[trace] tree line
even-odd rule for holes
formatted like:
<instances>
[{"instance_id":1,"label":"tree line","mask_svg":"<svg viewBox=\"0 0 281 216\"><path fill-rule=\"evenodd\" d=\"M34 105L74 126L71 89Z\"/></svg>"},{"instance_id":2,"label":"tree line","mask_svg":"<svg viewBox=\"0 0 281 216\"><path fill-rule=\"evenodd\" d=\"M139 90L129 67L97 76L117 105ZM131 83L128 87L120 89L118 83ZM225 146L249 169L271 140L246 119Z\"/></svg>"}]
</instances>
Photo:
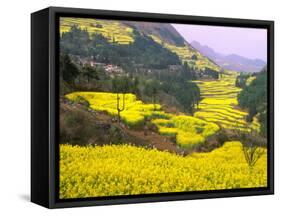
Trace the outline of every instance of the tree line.
<instances>
[{"instance_id":1,"label":"tree line","mask_svg":"<svg viewBox=\"0 0 281 216\"><path fill-rule=\"evenodd\" d=\"M261 125L261 134L264 136L268 135L267 134L267 87L268 89L267 82L267 71L265 67L261 72L256 74L256 78L248 85L242 85L244 86L242 90L239 94L238 97L238 101L239 105L243 108L247 108L248 110L248 115L246 119L248 122L252 122L254 117L257 116L258 119Z\"/></svg>"},{"instance_id":2,"label":"tree line","mask_svg":"<svg viewBox=\"0 0 281 216\"><path fill-rule=\"evenodd\" d=\"M199 103L200 99L200 88L191 80L198 79L198 72L186 62L182 63L177 55L154 41L151 37L139 33L138 31L134 30L134 42L128 45L120 44L110 41L101 34L92 34L91 38L88 32L73 25L69 31L62 34L60 42L61 47L60 66L60 74L63 81L71 85L75 90L79 90L76 84L82 79L85 83L95 83L105 81L110 85L105 89L101 88L100 91L109 91L118 93L117 97L118 113L122 112L122 110L126 105L122 95L129 93L134 93L141 99L149 98L155 107L160 100L159 95L163 93L170 95L183 107L185 111L193 114ZM81 65L73 59L76 56L87 58L91 57L97 62L117 65L124 69L125 74L111 77L106 75L105 71L101 68L93 67L88 64ZM135 69L138 67L146 68L146 71L152 71L149 73L142 73ZM178 69L174 71L169 70L169 65L177 65ZM207 72L214 76L214 72L210 70ZM103 74L101 78L100 74Z\"/></svg>"},{"instance_id":3,"label":"tree line","mask_svg":"<svg viewBox=\"0 0 281 216\"><path fill-rule=\"evenodd\" d=\"M134 42L127 44L117 44L113 36L113 42L101 34L95 33L90 35L86 29L81 29L76 26L72 26L69 32L63 33L60 40L60 47L62 53L84 57L92 56L95 61L107 64L114 64L120 66L125 69L132 71L134 70L135 65L140 65L144 68L157 69L164 69L171 65L180 65L181 61L177 55L156 42L149 36L141 34L135 30L133 32L134 38Z\"/></svg>"}]
</instances>

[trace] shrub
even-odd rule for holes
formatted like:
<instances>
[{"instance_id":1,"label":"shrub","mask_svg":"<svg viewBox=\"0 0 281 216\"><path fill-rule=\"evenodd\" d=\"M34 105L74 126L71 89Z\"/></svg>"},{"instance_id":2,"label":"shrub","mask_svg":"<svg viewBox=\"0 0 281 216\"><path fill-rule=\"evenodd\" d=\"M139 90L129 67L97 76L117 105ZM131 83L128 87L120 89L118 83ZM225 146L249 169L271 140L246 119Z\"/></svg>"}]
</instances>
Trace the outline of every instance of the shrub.
<instances>
[{"instance_id":1,"label":"shrub","mask_svg":"<svg viewBox=\"0 0 281 216\"><path fill-rule=\"evenodd\" d=\"M246 131L236 130L236 136L238 140L242 143L242 147L245 159L250 169L252 169L265 152L265 149L267 142L266 138L262 137L259 133L253 130L250 129Z\"/></svg>"},{"instance_id":2,"label":"shrub","mask_svg":"<svg viewBox=\"0 0 281 216\"><path fill-rule=\"evenodd\" d=\"M87 114L83 111L75 109L73 109L68 111L60 114L60 142L69 143L79 143L83 145L85 144L89 144L89 141L96 130L95 126L93 126L92 122Z\"/></svg>"}]
</instances>

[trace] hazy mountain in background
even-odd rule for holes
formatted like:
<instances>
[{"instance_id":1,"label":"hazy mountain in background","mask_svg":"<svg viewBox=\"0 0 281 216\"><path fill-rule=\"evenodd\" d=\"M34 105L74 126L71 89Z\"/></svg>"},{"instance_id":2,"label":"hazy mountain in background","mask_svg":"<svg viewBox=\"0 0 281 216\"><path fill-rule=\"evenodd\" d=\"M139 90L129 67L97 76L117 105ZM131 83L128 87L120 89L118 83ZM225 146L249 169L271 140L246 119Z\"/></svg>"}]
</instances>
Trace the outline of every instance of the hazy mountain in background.
<instances>
[{"instance_id":1,"label":"hazy mountain in background","mask_svg":"<svg viewBox=\"0 0 281 216\"><path fill-rule=\"evenodd\" d=\"M225 54L218 53L211 48L205 45L201 45L199 42L195 41L193 41L190 45L199 51L204 55L212 60L223 68L226 69L233 70L241 72L258 72L262 70L262 68L264 68L266 64L266 62L260 59L251 59L237 55L238 54L223 55Z\"/></svg>"}]
</instances>

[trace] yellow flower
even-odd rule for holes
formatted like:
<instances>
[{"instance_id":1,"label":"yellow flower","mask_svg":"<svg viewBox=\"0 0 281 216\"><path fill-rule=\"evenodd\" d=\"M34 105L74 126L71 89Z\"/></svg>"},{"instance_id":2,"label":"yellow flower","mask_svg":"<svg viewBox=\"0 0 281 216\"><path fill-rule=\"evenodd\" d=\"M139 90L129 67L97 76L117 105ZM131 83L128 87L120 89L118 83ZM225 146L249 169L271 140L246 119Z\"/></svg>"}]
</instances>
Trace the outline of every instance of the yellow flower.
<instances>
[{"instance_id":1,"label":"yellow flower","mask_svg":"<svg viewBox=\"0 0 281 216\"><path fill-rule=\"evenodd\" d=\"M60 198L78 198L121 195L139 194L160 193L188 191L213 190L224 189L262 187L267 186L267 152L262 156L252 170L250 170L244 158L241 142L227 142L221 147L208 153L194 153L185 157L166 152L162 152L155 149L146 149L129 145L110 145L90 147L83 147L60 144Z\"/></svg>"}]
</instances>

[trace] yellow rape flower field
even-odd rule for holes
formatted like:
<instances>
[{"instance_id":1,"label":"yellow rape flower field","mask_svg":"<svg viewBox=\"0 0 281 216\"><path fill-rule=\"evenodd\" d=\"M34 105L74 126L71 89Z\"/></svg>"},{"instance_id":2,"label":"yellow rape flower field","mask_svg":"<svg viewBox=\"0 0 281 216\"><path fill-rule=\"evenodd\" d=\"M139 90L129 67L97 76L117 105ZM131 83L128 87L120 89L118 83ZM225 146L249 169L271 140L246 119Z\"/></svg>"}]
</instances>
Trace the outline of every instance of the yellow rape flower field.
<instances>
[{"instance_id":1,"label":"yellow rape flower field","mask_svg":"<svg viewBox=\"0 0 281 216\"><path fill-rule=\"evenodd\" d=\"M208 68L212 69L216 71L219 71L220 69L219 67L195 49L189 45L179 46L174 45L170 44L165 41L162 40L158 37L154 35L150 35L151 38L156 42L162 45L166 48L175 53L179 56L182 61L182 62L186 62L190 65L194 66L198 69L203 70L206 68ZM196 56L197 60L195 61L191 60L192 55Z\"/></svg>"},{"instance_id":2,"label":"yellow rape flower field","mask_svg":"<svg viewBox=\"0 0 281 216\"><path fill-rule=\"evenodd\" d=\"M251 125L247 125L245 118L248 114L235 108L238 105L237 96L241 89L236 87L235 84L237 73L229 71L228 70L227 74L222 74L222 76L219 80L195 81L199 87L202 98L199 105L199 110L195 113L195 117L203 119L209 122L212 122L217 124L224 128L232 129L239 128L242 130L248 127L258 130L260 126L256 118Z\"/></svg>"},{"instance_id":3,"label":"yellow rape flower field","mask_svg":"<svg viewBox=\"0 0 281 216\"><path fill-rule=\"evenodd\" d=\"M60 144L60 198L77 198L158 193L193 191L262 187L267 187L267 150L251 169L246 161L240 142L233 141L224 143L221 147L207 153L193 153L183 156L159 150L133 146L129 144L109 145L100 146L92 145L84 147L66 144ZM246 112L236 109L237 101L237 95L241 90L234 85L235 76L231 73L216 81L197 81L203 98L199 105L199 110L192 116L182 114L178 115L164 112L159 104L154 105L144 103L133 94L129 93L125 94L125 109L120 113L121 121L130 127L142 124L148 121L155 125L160 135L174 138L177 145L183 149L193 149L205 143L206 138L215 134L222 128L238 128L242 129L247 126L245 120ZM116 93L96 92L75 92L65 95L68 99L74 102L82 98L89 102L89 107L96 111L102 111L113 117L117 116L116 104L117 106ZM252 125L255 129L259 129L259 123L255 120Z\"/></svg>"},{"instance_id":4,"label":"yellow rape flower field","mask_svg":"<svg viewBox=\"0 0 281 216\"><path fill-rule=\"evenodd\" d=\"M221 147L208 153L194 153L185 157L166 152L162 152L155 149L148 149L127 145L114 145L81 147L62 144L60 146L60 198L73 198L109 196L174 192L227 189L240 188L267 187L267 160L266 153L262 156L253 169L249 169L244 157L241 143L237 142L227 142Z\"/></svg>"},{"instance_id":5,"label":"yellow rape flower field","mask_svg":"<svg viewBox=\"0 0 281 216\"><path fill-rule=\"evenodd\" d=\"M125 109L120 114L123 122L130 126L136 126L144 123L145 118L150 119L152 123L154 123L158 129L159 134L170 137L175 137L178 145L185 149L192 149L204 143L206 138L214 134L219 131L219 127L214 123L205 121L195 117L184 115L176 115L165 112L161 110L161 105L156 104L156 111L153 104L146 104L136 98L135 94L127 93L125 96ZM81 97L88 101L91 108L97 111L106 111L110 115L117 116L117 112L116 107L117 103L116 99L117 95L115 93L97 92L75 92L65 95L70 100L75 101Z\"/></svg>"},{"instance_id":6,"label":"yellow rape flower field","mask_svg":"<svg viewBox=\"0 0 281 216\"><path fill-rule=\"evenodd\" d=\"M65 32L69 32L71 28L71 27L76 26L83 30L87 30L89 32L90 36L95 33L96 34L101 34L105 37L111 42L115 42L119 44L129 44L134 42L133 33L133 29L121 24L120 22L111 20L107 20L105 21L100 19L84 18L80 18L62 17L64 18L60 18L60 34L63 34Z\"/></svg>"}]
</instances>

